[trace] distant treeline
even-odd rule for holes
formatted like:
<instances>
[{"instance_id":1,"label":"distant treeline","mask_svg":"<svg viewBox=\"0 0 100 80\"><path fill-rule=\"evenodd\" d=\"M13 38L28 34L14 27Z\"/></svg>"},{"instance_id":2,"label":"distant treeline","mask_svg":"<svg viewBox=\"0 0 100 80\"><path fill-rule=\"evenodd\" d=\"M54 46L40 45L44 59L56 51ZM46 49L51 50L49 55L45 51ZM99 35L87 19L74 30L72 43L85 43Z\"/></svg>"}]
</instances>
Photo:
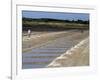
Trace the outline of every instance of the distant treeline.
<instances>
[{"instance_id":1,"label":"distant treeline","mask_svg":"<svg viewBox=\"0 0 100 80\"><path fill-rule=\"evenodd\" d=\"M62 22L75 23L88 24L89 24L89 20L79 20L81 19L75 20L67 20L55 19L45 18L35 19L31 18L27 18L23 17L22 20L25 21L37 21L42 22L40 21L47 22L51 22L49 21L54 22Z\"/></svg>"},{"instance_id":2,"label":"distant treeline","mask_svg":"<svg viewBox=\"0 0 100 80\"><path fill-rule=\"evenodd\" d=\"M26 18L22 18L22 21L23 31L25 31L29 29L34 30L43 31L47 30L45 31L50 30L50 31L53 30L65 30L68 29L66 30L71 29L89 29L89 20L85 21L86 20L64 20L54 19L42 18L38 19Z\"/></svg>"}]
</instances>

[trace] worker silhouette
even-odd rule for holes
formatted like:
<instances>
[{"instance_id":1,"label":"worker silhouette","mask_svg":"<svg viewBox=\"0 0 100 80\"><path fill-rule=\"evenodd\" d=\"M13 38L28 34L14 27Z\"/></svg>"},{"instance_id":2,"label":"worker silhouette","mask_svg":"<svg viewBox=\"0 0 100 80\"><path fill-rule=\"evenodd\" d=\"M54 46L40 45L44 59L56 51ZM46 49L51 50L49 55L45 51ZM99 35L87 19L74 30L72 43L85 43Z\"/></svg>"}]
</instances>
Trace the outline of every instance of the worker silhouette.
<instances>
[{"instance_id":1,"label":"worker silhouette","mask_svg":"<svg viewBox=\"0 0 100 80\"><path fill-rule=\"evenodd\" d=\"M28 29L28 38L32 37L31 36L31 31L32 30Z\"/></svg>"}]
</instances>

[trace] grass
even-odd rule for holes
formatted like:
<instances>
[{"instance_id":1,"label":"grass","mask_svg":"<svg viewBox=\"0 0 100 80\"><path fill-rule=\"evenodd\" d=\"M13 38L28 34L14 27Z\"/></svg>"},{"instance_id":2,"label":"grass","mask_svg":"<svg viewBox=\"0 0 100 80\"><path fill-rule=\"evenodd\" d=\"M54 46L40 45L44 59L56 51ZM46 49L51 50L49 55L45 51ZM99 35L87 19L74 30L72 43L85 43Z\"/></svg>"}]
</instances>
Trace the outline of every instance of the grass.
<instances>
[{"instance_id":1,"label":"grass","mask_svg":"<svg viewBox=\"0 0 100 80\"><path fill-rule=\"evenodd\" d=\"M55 29L61 30L64 29L62 30L67 29L89 29L89 24L78 23L74 22L59 22L61 21L57 22L48 21L48 22L43 21L23 21L23 30L28 30L26 29L31 28L33 30L42 30Z\"/></svg>"}]
</instances>

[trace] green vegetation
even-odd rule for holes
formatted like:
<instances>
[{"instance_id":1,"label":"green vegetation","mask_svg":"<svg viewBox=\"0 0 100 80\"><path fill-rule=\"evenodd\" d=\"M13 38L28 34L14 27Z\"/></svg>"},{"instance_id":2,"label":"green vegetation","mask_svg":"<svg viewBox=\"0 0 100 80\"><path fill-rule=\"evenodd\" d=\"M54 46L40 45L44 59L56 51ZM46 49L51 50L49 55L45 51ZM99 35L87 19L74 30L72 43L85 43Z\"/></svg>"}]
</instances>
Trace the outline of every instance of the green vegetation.
<instances>
[{"instance_id":1,"label":"green vegetation","mask_svg":"<svg viewBox=\"0 0 100 80\"><path fill-rule=\"evenodd\" d=\"M48 30L59 30L74 29L89 29L89 19L88 21L78 20L77 21L73 20L65 20L51 19L42 18L40 19L24 18L22 18L22 21L23 31L30 29L33 30L37 30L41 31Z\"/></svg>"}]
</instances>

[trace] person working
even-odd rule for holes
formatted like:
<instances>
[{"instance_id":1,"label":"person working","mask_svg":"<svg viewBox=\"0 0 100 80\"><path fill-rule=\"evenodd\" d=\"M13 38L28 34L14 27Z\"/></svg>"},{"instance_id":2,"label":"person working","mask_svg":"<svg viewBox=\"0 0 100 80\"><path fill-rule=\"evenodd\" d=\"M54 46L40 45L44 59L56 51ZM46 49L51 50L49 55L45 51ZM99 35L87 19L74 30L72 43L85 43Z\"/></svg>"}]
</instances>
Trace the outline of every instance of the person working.
<instances>
[{"instance_id":1,"label":"person working","mask_svg":"<svg viewBox=\"0 0 100 80\"><path fill-rule=\"evenodd\" d=\"M31 35L31 31L32 30L28 29L28 36L30 39Z\"/></svg>"}]
</instances>

